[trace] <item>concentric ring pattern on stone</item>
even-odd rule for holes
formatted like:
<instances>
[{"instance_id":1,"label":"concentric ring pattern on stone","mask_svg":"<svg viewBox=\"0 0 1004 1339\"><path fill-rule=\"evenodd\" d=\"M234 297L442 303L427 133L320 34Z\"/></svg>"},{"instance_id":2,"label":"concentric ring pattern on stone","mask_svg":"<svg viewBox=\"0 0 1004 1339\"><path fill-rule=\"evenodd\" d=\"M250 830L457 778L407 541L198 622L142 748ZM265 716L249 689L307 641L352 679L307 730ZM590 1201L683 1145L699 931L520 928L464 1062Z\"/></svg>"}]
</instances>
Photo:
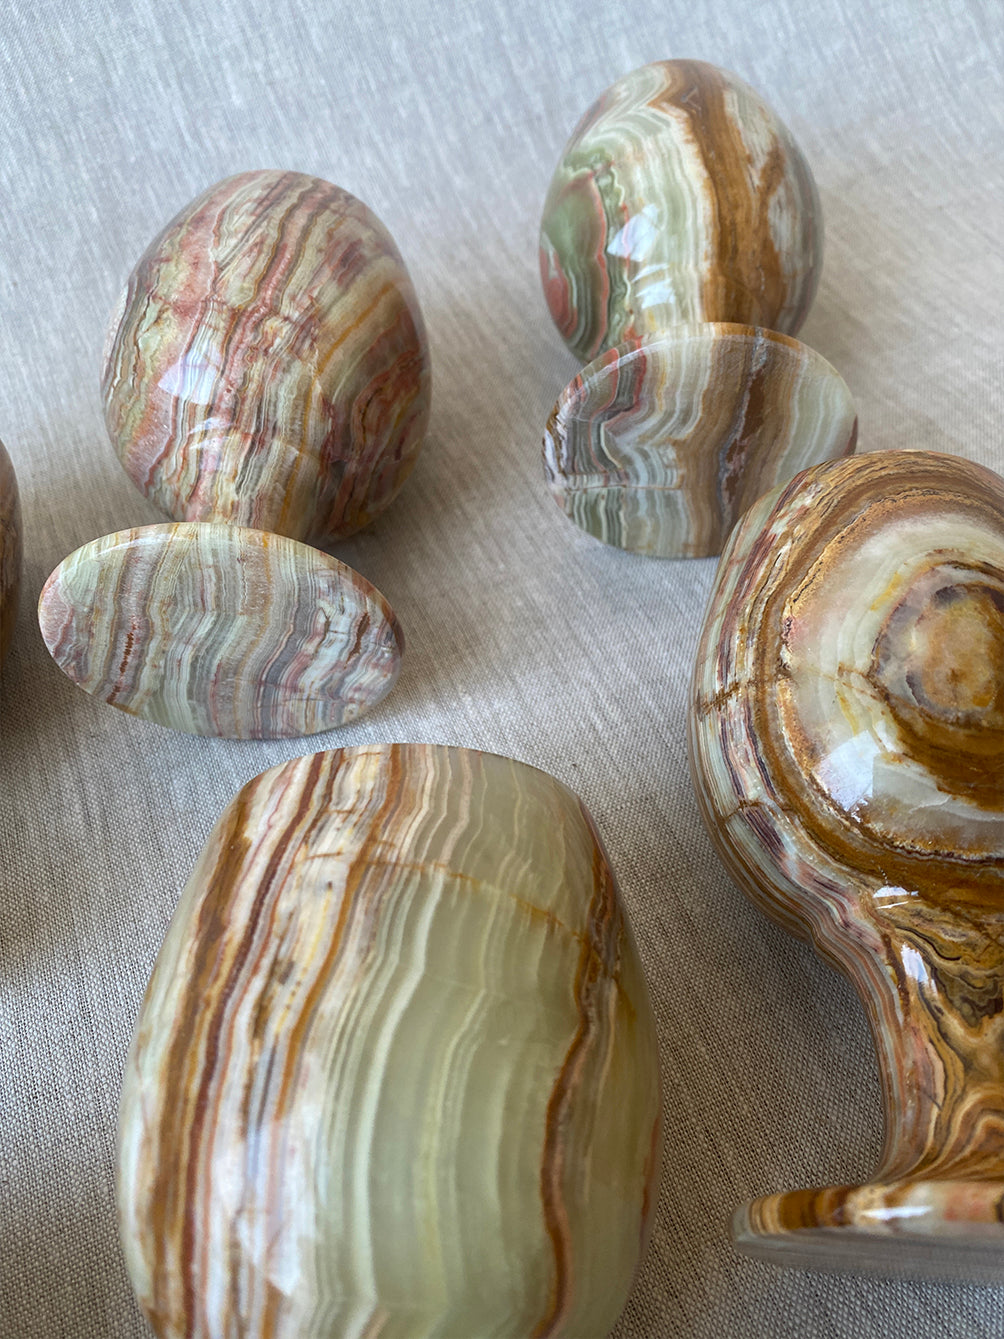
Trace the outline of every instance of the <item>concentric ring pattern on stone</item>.
<instances>
[{"instance_id":1,"label":"concentric ring pattern on stone","mask_svg":"<svg viewBox=\"0 0 1004 1339\"><path fill-rule=\"evenodd\" d=\"M246 738L272 738L310 734L352 721L384 697L398 675L404 642L393 611L378 591L350 568L316 549L281 536L225 524L175 523L122 531L90 542L64 560L48 579L39 602L39 620L45 642L59 667L84 690L121 709L171 727L198 734Z\"/></svg>"},{"instance_id":2,"label":"concentric ring pattern on stone","mask_svg":"<svg viewBox=\"0 0 1004 1339\"><path fill-rule=\"evenodd\" d=\"M1001 1278L1004 1243L1004 1014L1004 479L965 459L926 452L885 452L818 465L756 502L736 527L721 560L698 652L690 730L695 785L707 827L739 885L770 914L803 935L848 975L861 995L875 1035L885 1098L886 1138L882 1161L872 1182L773 1195L739 1212L736 1231L745 1250L789 1253L796 1261L823 1256L853 1268Z\"/></svg>"},{"instance_id":3,"label":"concentric ring pattern on stone","mask_svg":"<svg viewBox=\"0 0 1004 1339\"><path fill-rule=\"evenodd\" d=\"M796 334L812 303L822 264L822 219L812 173L790 133L758 95L737 76L700 61L672 60L645 65L612 84L586 112L565 149L546 198L541 226L540 263L546 298L554 321L570 349L585 363L613 346L688 321L737 322Z\"/></svg>"},{"instance_id":4,"label":"concentric ring pattern on stone","mask_svg":"<svg viewBox=\"0 0 1004 1339\"><path fill-rule=\"evenodd\" d=\"M752 327L721 323L679 325L659 335L608 351L583 369L558 398L543 437L545 473L552 495L569 518L597 538L626 549L661 557L696 557L717 554L734 521L756 498L811 464L852 452L858 435L854 403L844 380L822 356L790 337Z\"/></svg>"},{"instance_id":5,"label":"concentric ring pattern on stone","mask_svg":"<svg viewBox=\"0 0 1004 1339\"><path fill-rule=\"evenodd\" d=\"M574 795L542 772L507 759L441 746L410 744L352 748L296 759L249 782L220 819L178 905L148 987L127 1065L120 1112L119 1188L122 1241L132 1282L159 1339L221 1339L238 1333L282 1339L564 1336L603 1339L624 1304L644 1243L653 1206L660 1150L657 1048L652 1010L612 872L587 814Z\"/></svg>"},{"instance_id":6,"label":"concentric ring pattern on stone","mask_svg":"<svg viewBox=\"0 0 1004 1339\"><path fill-rule=\"evenodd\" d=\"M13 466L4 446L0 441L0 666L10 646L16 620L19 596L22 555L21 518L18 487Z\"/></svg>"},{"instance_id":7,"label":"concentric ring pattern on stone","mask_svg":"<svg viewBox=\"0 0 1004 1339\"><path fill-rule=\"evenodd\" d=\"M424 326L411 282L393 239L373 213L350 193L312 176L261 170L232 177L211 188L180 213L152 243L132 274L110 325L103 379L106 423L119 457L135 484L176 520L228 520L323 545L364 526L391 501L409 474L424 437L429 412L430 374Z\"/></svg>"},{"instance_id":8,"label":"concentric ring pattern on stone","mask_svg":"<svg viewBox=\"0 0 1004 1339\"><path fill-rule=\"evenodd\" d=\"M1004 855L1004 480L970 461L928 452L881 452L815 467L759 501L747 514L723 555L701 642L692 719L699 789L715 830L735 853L734 863L755 872L754 888L792 914L818 883L820 867L835 861L859 883L876 880L923 888L928 899L961 907L1001 884ZM785 891L792 876L800 892Z\"/></svg>"}]
</instances>

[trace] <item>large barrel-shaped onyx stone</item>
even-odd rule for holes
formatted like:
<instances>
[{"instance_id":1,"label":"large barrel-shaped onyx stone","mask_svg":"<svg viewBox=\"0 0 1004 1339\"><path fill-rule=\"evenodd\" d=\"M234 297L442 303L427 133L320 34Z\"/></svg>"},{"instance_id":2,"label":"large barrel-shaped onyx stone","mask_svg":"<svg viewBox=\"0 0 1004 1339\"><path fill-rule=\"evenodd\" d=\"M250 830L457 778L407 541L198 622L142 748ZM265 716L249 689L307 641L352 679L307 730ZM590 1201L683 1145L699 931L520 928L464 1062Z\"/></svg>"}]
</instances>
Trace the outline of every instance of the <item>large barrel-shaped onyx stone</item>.
<instances>
[{"instance_id":1,"label":"large barrel-shaped onyx stone","mask_svg":"<svg viewBox=\"0 0 1004 1339\"><path fill-rule=\"evenodd\" d=\"M306 756L264 773L245 787L220 819L183 894L150 979L127 1064L120 1113L119 1188L122 1241L133 1285L159 1339L361 1339L365 1336L604 1339L627 1298L652 1216L660 1153L659 1087L653 1014L614 876L585 808L565 786L523 763L458 748L412 744L358 747Z\"/></svg>"}]
</instances>

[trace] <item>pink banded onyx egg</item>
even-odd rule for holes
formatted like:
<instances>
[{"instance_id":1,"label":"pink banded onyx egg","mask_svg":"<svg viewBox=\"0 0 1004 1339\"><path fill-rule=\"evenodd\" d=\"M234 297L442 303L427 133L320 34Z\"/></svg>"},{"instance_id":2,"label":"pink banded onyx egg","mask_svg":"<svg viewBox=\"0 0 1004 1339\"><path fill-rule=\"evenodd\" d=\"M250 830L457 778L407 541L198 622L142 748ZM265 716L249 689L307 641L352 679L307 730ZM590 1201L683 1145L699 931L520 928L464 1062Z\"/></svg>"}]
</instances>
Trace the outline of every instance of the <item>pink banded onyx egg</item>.
<instances>
[{"instance_id":1,"label":"pink banded onyx egg","mask_svg":"<svg viewBox=\"0 0 1004 1339\"><path fill-rule=\"evenodd\" d=\"M667 59L638 68L612 84L586 112L564 150L546 197L540 231L540 270L549 311L569 348L584 363L618 344L662 331L679 322L736 322L796 334L814 298L822 263L822 218L812 173L789 131L752 88L736 76L701 61Z\"/></svg>"},{"instance_id":2,"label":"pink banded onyx egg","mask_svg":"<svg viewBox=\"0 0 1004 1339\"><path fill-rule=\"evenodd\" d=\"M320 179L292 172L258 171L231 177L203 193L158 234L133 271L113 317L106 346L103 383L106 422L114 447L133 482L175 520L229 521L326 545L364 526L393 499L412 468L426 432L430 396L429 360L423 322L411 281L392 238L374 214L351 194Z\"/></svg>"},{"instance_id":3,"label":"pink banded onyx egg","mask_svg":"<svg viewBox=\"0 0 1004 1339\"><path fill-rule=\"evenodd\" d=\"M897 1272L1004 1279L1004 620L1004 479L965 459L932 452L881 452L815 466L757 501L737 526L722 556L698 651L690 725L693 777L705 822L738 885L765 911L811 942L854 983L867 1010L878 1052L887 1127L882 1161L870 1183L793 1191L760 1199L739 1211L734 1229L741 1248L767 1258Z\"/></svg>"},{"instance_id":4,"label":"pink banded onyx egg","mask_svg":"<svg viewBox=\"0 0 1004 1339\"><path fill-rule=\"evenodd\" d=\"M654 1208L661 1147L657 1043L651 1005L613 874L583 804L559 782L520 762L457 748L409 743L349 748L296 759L251 780L222 815L179 902L147 988L126 1068L120 1110L118 1202L123 1250L135 1291L159 1339L460 1338L604 1339L627 1299Z\"/></svg>"},{"instance_id":5,"label":"pink banded onyx egg","mask_svg":"<svg viewBox=\"0 0 1004 1339\"><path fill-rule=\"evenodd\" d=\"M19 495L15 471L4 446L0 441L0 664L1 666L11 643L17 614L22 560L22 534Z\"/></svg>"}]
</instances>

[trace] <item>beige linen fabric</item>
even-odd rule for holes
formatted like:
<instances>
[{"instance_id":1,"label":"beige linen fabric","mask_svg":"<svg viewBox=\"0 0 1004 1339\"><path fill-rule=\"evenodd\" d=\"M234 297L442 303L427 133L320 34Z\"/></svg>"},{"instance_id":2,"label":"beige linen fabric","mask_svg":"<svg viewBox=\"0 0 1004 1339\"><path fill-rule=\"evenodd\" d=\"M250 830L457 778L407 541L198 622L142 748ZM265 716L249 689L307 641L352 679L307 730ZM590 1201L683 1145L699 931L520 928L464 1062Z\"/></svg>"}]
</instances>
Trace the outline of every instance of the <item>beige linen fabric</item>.
<instances>
[{"instance_id":1,"label":"beige linen fabric","mask_svg":"<svg viewBox=\"0 0 1004 1339\"><path fill-rule=\"evenodd\" d=\"M844 981L751 908L723 873L698 819L686 763L685 718L691 662L714 563L648 561L601 546L565 521L542 487L541 426L574 366L547 317L536 271L536 230L545 188L566 136L591 99L617 75L658 56L702 57L739 72L771 102L799 138L819 181L828 232L824 280L803 336L840 369L859 401L862 448L936 447L1003 469L1004 14L997 0L605 1L488 0L199 2L16 0L0 12L0 428L21 482L26 540L23 605L14 649L0 679L0 1329L3 1339L139 1339L149 1333L134 1304L117 1247L113 1184L115 1108L132 1019L176 897L215 818L242 782L278 761L325 746L380 740L449 741L525 758L571 784L592 809L618 872L652 988L661 1039L666 1120L665 1168L653 1241L617 1339L731 1336L976 1339L1004 1334L1004 1289L831 1277L771 1269L734 1256L726 1227L734 1206L757 1193L868 1176L882 1137L876 1070L863 1013ZM434 366L433 422L424 456L400 499L372 528L337 551L387 594L407 631L405 668L397 690L359 725L311 740L256 745L185 737L118 713L78 692L47 659L32 607L48 571L81 542L158 516L123 475L103 432L97 378L105 320L134 261L161 225L210 182L239 170L267 165L318 173L363 197L391 229L411 269L428 322Z\"/></svg>"}]
</instances>

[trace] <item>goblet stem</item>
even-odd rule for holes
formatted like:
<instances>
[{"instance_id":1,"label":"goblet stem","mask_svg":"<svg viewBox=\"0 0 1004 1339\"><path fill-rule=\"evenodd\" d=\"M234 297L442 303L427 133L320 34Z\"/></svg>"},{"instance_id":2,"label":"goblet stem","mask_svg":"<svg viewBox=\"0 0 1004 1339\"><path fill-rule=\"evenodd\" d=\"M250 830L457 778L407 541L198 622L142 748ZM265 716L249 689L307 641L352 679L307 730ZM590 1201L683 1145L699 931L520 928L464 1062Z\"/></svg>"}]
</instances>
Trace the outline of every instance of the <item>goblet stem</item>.
<instances>
[{"instance_id":1,"label":"goblet stem","mask_svg":"<svg viewBox=\"0 0 1004 1339\"><path fill-rule=\"evenodd\" d=\"M1004 919L979 915L960 901L952 906L896 887L861 894L856 936L825 945L826 954L851 978L865 1005L877 1047L885 1114L885 1146L875 1177L866 1184L814 1188L765 1197L740 1208L732 1225L737 1246L746 1253L809 1267L1000 1280L1004 1275Z\"/></svg>"},{"instance_id":2,"label":"goblet stem","mask_svg":"<svg viewBox=\"0 0 1004 1339\"><path fill-rule=\"evenodd\" d=\"M885 1143L877 1180L1004 1180L1004 923L939 907L936 901L895 889L874 894L863 908L878 931L886 953L881 972L857 979L871 1023L878 1051L885 1111Z\"/></svg>"}]
</instances>

